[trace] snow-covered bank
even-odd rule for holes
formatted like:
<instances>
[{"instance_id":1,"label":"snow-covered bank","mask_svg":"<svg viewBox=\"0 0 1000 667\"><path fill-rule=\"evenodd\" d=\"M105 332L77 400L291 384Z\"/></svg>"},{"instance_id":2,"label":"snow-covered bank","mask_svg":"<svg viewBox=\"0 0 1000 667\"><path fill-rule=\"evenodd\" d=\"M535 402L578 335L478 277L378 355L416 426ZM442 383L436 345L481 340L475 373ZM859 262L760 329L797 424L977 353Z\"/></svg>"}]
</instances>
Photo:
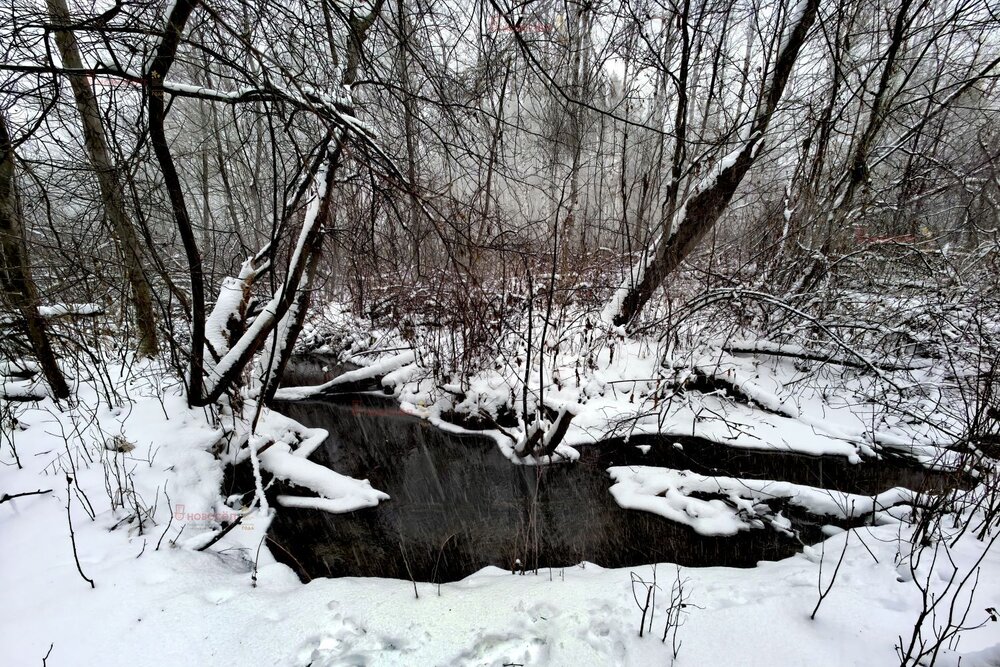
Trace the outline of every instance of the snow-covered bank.
<instances>
[{"instance_id":1,"label":"snow-covered bank","mask_svg":"<svg viewBox=\"0 0 1000 667\"><path fill-rule=\"evenodd\" d=\"M447 370L434 343L395 328L373 329L340 304L329 304L306 329L306 346L363 367L320 385L282 388L277 397L292 400L332 393L361 379L374 380L407 411L445 429L476 421L515 462L536 463L536 457L513 454L535 426L523 422L541 412L543 429L555 430L555 415L569 410L574 415L552 460L575 460L575 446L599 442L610 437L643 434L697 437L732 448L843 458L851 463L882 458L888 452L930 468L949 470L961 465L961 456L950 448L959 438L960 397L944 376L949 370L922 358L871 372L863 363L828 362L794 346L736 344L704 334L696 346L684 351L648 336L626 337L596 330L585 313L570 309L558 317L576 322L575 327L553 328L543 343L543 360L529 354L516 332L490 347L497 355L461 372ZM543 330L543 322L535 322L534 330Z\"/></svg>"},{"instance_id":2,"label":"snow-covered bank","mask_svg":"<svg viewBox=\"0 0 1000 667\"><path fill-rule=\"evenodd\" d=\"M418 600L409 581L371 579L322 579L303 585L281 564L259 567L254 585L249 553L232 550L203 554L180 548L142 549L142 538L77 526L82 565L98 586L92 590L75 572L59 497L41 497L19 502L18 515L4 507L4 556L0 574L6 602L0 608L0 640L7 665L37 665L52 645L48 665L455 665L670 665L670 647L661 642L666 594L661 594L649 635L637 637L641 614L633 599L631 574L652 580L653 567L606 571L591 564L520 577L492 568L453 585L417 584ZM814 622L808 616L815 602L820 550L750 570L682 568L690 603L679 633L682 645L677 665L803 665L841 667L898 664L893 648L897 635L908 637L919 606L918 590L900 578L893 564L896 532L888 526L858 533L880 562L875 562L858 539L852 539L835 587ZM962 666L987 666L1000 659L1000 638L992 625L962 639ZM994 552L985 563L974 610L977 618L1000 597L1000 560ZM656 567L657 579L668 589L676 574L673 566L662 564ZM824 547L829 569L845 538L834 536ZM962 542L958 562L974 560L978 543ZM11 550L34 557L12 559Z\"/></svg>"},{"instance_id":3,"label":"snow-covered bank","mask_svg":"<svg viewBox=\"0 0 1000 667\"><path fill-rule=\"evenodd\" d=\"M42 491L0 503L0 640L6 665L38 664L48 652L48 664L385 665L467 665L671 664L671 645L660 642L670 587L678 575L673 565L656 565L659 592L645 638L637 637L641 617L632 592L644 600L645 590L632 577L652 581L653 565L607 571L590 564L518 576L491 567L458 583L441 585L377 579L321 579L302 585L290 570L272 559L264 536L269 520L261 507L244 512L239 525L206 551L195 551L242 514L219 496L222 468L216 455L224 433L202 410L189 410L176 392L130 386L133 401L108 407L91 388L83 390L77 406L20 406L16 431L7 423L24 468L13 466L5 446L0 488L6 494ZM683 643L677 664L804 665L898 665L893 645L910 635L922 599L898 553L909 528L896 524L842 533L798 556L752 569L682 568L679 574L689 597L678 636ZM977 624L1000 599L1000 552L986 553L968 624ZM961 639L962 666L989 665L1000 656L1000 637L990 623ZM261 454L283 445L306 455L320 434L274 417L268 424L285 438ZM950 554L963 573L983 554L984 545L969 533ZM817 597L817 581L829 582L845 539L848 547L832 590L814 622L808 619ZM945 586L952 567L945 558L922 565L938 590Z\"/></svg>"}]
</instances>

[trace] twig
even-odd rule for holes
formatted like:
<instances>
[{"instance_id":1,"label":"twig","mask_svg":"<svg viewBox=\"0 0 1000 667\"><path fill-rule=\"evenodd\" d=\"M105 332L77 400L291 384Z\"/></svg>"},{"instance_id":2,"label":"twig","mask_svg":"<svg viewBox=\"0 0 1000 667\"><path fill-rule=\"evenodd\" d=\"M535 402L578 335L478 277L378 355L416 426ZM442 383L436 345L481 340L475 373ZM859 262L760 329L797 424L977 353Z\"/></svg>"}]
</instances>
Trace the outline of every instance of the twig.
<instances>
[{"instance_id":1,"label":"twig","mask_svg":"<svg viewBox=\"0 0 1000 667\"><path fill-rule=\"evenodd\" d=\"M400 543L400 549L403 557L404 563L413 586L416 599L419 599L419 595L414 577L411 569L407 559L405 549L401 540Z\"/></svg>"},{"instance_id":2,"label":"twig","mask_svg":"<svg viewBox=\"0 0 1000 667\"><path fill-rule=\"evenodd\" d=\"M440 582L437 582L437 574L439 563L445 547L452 538L455 537L456 533L451 533L442 544L439 550L435 563L432 575L432 581L438 583L439 589L439 596L440 594Z\"/></svg>"},{"instance_id":3,"label":"twig","mask_svg":"<svg viewBox=\"0 0 1000 667\"><path fill-rule=\"evenodd\" d=\"M819 597L810 617L814 621L822 603L831 591L833 587L846 554L850 535L850 531L845 531L845 539L843 548L829 583L824 591L822 585L822 577L823 563L825 555L825 541L821 547L821 555L817 585L818 587Z\"/></svg>"},{"instance_id":4,"label":"twig","mask_svg":"<svg viewBox=\"0 0 1000 667\"><path fill-rule=\"evenodd\" d=\"M158 540L155 551L158 551L165 536L171 527L174 517L174 513L170 499L166 489L169 482L169 479L164 486L164 492L167 502L169 517L168 524Z\"/></svg>"},{"instance_id":5,"label":"twig","mask_svg":"<svg viewBox=\"0 0 1000 667\"><path fill-rule=\"evenodd\" d=\"M266 538L266 533L262 537L259 543L255 556L253 569L252 574L252 587L256 589L257 583L257 579L259 560L260 552L264 542Z\"/></svg>"},{"instance_id":6,"label":"twig","mask_svg":"<svg viewBox=\"0 0 1000 667\"><path fill-rule=\"evenodd\" d=\"M92 589L96 588L94 580L86 576L83 571L78 556L77 547L75 541L75 535L72 524L70 508L71 506L71 498L70 493L72 480L72 476L66 475L67 483L67 516L71 541L73 553L77 569L82 578L89 583Z\"/></svg>"},{"instance_id":7,"label":"twig","mask_svg":"<svg viewBox=\"0 0 1000 667\"><path fill-rule=\"evenodd\" d=\"M0 499L0 504L14 499L20 497L34 495L40 495L50 493L53 489L49 489L45 490L38 490L29 492L25 492L13 494L4 494Z\"/></svg>"},{"instance_id":8,"label":"twig","mask_svg":"<svg viewBox=\"0 0 1000 667\"><path fill-rule=\"evenodd\" d=\"M295 563L298 568L299 573L307 580L306 583L312 580L307 571L291 552L289 552L286 548L269 536L265 534L265 540L282 551L285 554Z\"/></svg>"},{"instance_id":9,"label":"twig","mask_svg":"<svg viewBox=\"0 0 1000 667\"><path fill-rule=\"evenodd\" d=\"M218 533L207 543L201 547L195 550L197 551L204 551L216 543L242 522L242 521L247 514L240 514L235 520Z\"/></svg>"}]
</instances>

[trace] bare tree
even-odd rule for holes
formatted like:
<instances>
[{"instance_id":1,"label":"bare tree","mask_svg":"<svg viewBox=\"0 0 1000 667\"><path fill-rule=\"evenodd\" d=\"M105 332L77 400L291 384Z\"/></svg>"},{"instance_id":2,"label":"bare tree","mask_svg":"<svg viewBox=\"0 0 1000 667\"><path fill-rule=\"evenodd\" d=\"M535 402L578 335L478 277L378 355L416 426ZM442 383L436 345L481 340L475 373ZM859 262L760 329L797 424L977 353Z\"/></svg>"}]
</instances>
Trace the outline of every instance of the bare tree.
<instances>
[{"instance_id":1,"label":"bare tree","mask_svg":"<svg viewBox=\"0 0 1000 667\"><path fill-rule=\"evenodd\" d=\"M819 1L807 0L793 8L786 35L781 40L778 55L752 122L741 144L718 162L692 190L682 206L668 219L663 221L661 238L650 248L633 273L618 289L605 309L602 317L609 323L620 326L632 321L665 278L685 260L726 209L737 188L755 161L771 120L780 101L796 60L818 11Z\"/></svg>"},{"instance_id":2,"label":"bare tree","mask_svg":"<svg viewBox=\"0 0 1000 667\"><path fill-rule=\"evenodd\" d=\"M35 283L32 277L24 226L21 217L16 187L15 156L14 146L5 115L0 114L0 281L3 299L19 313L26 329L28 339L54 396L61 399L70 397L70 390L60 369L46 329L45 319L39 310L41 303Z\"/></svg>"},{"instance_id":3,"label":"bare tree","mask_svg":"<svg viewBox=\"0 0 1000 667\"><path fill-rule=\"evenodd\" d=\"M105 139L105 131L98 102L84 69L79 47L73 31L68 29L56 29L55 36L63 67L81 72L68 75L81 122L86 150L98 181L104 210L123 262L124 274L131 288L132 305L139 334L138 353L152 357L158 350L156 319L150 285L143 269L142 245L126 210L123 183L124 174L115 166ZM72 20L65 0L45 0L55 26L71 26Z\"/></svg>"}]
</instances>

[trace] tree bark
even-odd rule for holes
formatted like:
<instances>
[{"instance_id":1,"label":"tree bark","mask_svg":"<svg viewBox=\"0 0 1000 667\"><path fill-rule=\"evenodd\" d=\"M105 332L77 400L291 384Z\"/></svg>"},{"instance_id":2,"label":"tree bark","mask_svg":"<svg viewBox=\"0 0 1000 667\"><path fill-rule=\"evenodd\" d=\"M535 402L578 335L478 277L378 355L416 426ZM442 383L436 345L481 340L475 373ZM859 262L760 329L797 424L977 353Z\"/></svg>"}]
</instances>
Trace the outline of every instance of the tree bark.
<instances>
[{"instance_id":1,"label":"tree bark","mask_svg":"<svg viewBox=\"0 0 1000 667\"><path fill-rule=\"evenodd\" d=\"M13 146L4 115L0 114L0 286L4 300L8 300L24 319L29 340L53 395L61 399L70 397L70 390L59 367L47 333L45 320L39 312L40 301L35 283L32 278L24 229L18 205L15 178L15 158Z\"/></svg>"},{"instance_id":2,"label":"tree bark","mask_svg":"<svg viewBox=\"0 0 1000 667\"><path fill-rule=\"evenodd\" d=\"M413 48L414 29L403 0L397 0L396 4L398 40L396 67L401 89L406 155L406 175L409 191L409 206L406 217L406 226L411 239L412 255L417 277L422 276L421 252L424 233L421 219L423 214L417 192L417 148L418 140L416 123L417 113L411 74L411 52Z\"/></svg>"},{"instance_id":3,"label":"tree bark","mask_svg":"<svg viewBox=\"0 0 1000 667\"><path fill-rule=\"evenodd\" d=\"M150 285L142 268L142 252L138 235L126 212L123 191L120 185L122 175L112 161L105 137L103 124L97 100L86 74L68 75L81 122L85 146L89 159L97 177L103 207L123 261L125 277L130 286L133 308L139 335L138 353L144 356L154 356L158 351L156 321ZM83 65L75 34L69 29L55 31L55 39L64 67L71 69L82 69ZM71 24L66 0L45 0L54 24L65 26Z\"/></svg>"}]
</instances>

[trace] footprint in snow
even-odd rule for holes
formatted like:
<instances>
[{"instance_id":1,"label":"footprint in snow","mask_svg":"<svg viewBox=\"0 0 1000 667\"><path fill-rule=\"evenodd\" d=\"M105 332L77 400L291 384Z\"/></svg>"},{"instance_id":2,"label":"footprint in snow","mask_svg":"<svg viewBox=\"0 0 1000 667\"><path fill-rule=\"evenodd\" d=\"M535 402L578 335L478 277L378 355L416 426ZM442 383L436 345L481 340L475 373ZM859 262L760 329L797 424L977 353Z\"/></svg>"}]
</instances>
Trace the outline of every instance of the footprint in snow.
<instances>
[{"instance_id":1,"label":"footprint in snow","mask_svg":"<svg viewBox=\"0 0 1000 667\"><path fill-rule=\"evenodd\" d=\"M326 624L326 631L321 634L313 635L303 642L294 657L294 665L314 667L352 667L370 664L377 657L387 652L404 652L413 650L410 640L400 637L370 633L340 613L336 613ZM332 603L334 609L340 605Z\"/></svg>"},{"instance_id":2,"label":"footprint in snow","mask_svg":"<svg viewBox=\"0 0 1000 667\"><path fill-rule=\"evenodd\" d=\"M484 667L499 667L512 664L527 665L541 665L549 663L549 647L545 638L537 637L529 637L520 632L515 634L489 634L481 635L476 643L470 648L464 651L446 664L453 665Z\"/></svg>"},{"instance_id":3,"label":"footprint in snow","mask_svg":"<svg viewBox=\"0 0 1000 667\"><path fill-rule=\"evenodd\" d=\"M559 613L555 607L543 602L528 607L526 612L533 623L549 621L556 617Z\"/></svg>"},{"instance_id":4,"label":"footprint in snow","mask_svg":"<svg viewBox=\"0 0 1000 667\"><path fill-rule=\"evenodd\" d=\"M305 640L297 652L294 664L311 667L328 667L367 664L361 655L352 655L353 643L351 637L328 633L315 635Z\"/></svg>"},{"instance_id":5,"label":"footprint in snow","mask_svg":"<svg viewBox=\"0 0 1000 667\"><path fill-rule=\"evenodd\" d=\"M603 604L598 607L592 608L583 628L579 631L578 636L590 646L600 655L610 658L609 662L621 664L626 652L625 646L621 639L623 635L633 631L623 627L621 620L623 617L621 611L607 604Z\"/></svg>"},{"instance_id":6,"label":"footprint in snow","mask_svg":"<svg viewBox=\"0 0 1000 667\"><path fill-rule=\"evenodd\" d=\"M285 619L285 615L284 614L273 609L269 609L262 614L263 619L272 623L281 621Z\"/></svg>"}]
</instances>

